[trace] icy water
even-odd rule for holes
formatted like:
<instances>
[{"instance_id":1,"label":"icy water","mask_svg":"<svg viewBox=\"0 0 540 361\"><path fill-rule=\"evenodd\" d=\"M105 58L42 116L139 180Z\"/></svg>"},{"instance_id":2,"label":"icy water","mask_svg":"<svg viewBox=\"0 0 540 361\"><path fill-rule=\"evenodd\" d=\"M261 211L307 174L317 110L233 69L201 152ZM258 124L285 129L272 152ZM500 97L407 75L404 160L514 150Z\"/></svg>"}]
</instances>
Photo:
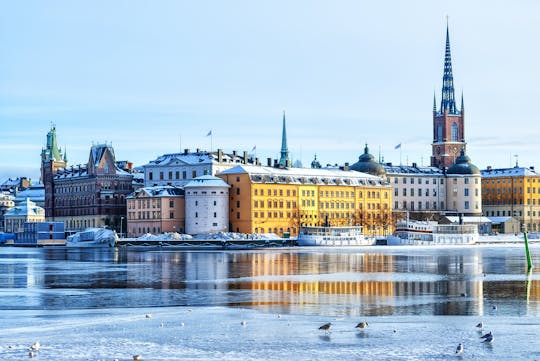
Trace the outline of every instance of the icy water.
<instances>
[{"instance_id":1,"label":"icy water","mask_svg":"<svg viewBox=\"0 0 540 361\"><path fill-rule=\"evenodd\" d=\"M281 360L287 358L296 360L540 360L540 276L535 271L527 275L524 246L488 246L444 248L410 247L369 247L344 249L300 248L241 251L182 251L171 249L87 249L45 248L37 249L0 247L0 360L24 360L30 358L28 347L38 340L42 347L31 358L46 360L133 360L133 355L140 355L140 360ZM491 331L494 336L493 344L481 343L480 335ZM540 246L531 247L534 262L540 266ZM464 354L456 357L455 350L459 343L464 344ZM331 321L330 333L319 330L319 326ZM364 330L354 328L359 321L369 322ZM481 321L485 324L481 331L474 326Z\"/></svg>"}]
</instances>

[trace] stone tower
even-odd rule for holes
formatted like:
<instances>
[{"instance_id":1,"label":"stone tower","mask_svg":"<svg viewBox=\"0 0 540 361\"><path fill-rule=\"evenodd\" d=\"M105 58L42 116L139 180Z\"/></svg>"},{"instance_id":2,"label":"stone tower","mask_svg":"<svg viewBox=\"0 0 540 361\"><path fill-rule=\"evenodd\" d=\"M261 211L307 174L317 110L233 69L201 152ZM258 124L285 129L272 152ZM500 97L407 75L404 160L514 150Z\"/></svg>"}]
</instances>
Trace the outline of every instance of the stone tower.
<instances>
[{"instance_id":1,"label":"stone tower","mask_svg":"<svg viewBox=\"0 0 540 361\"><path fill-rule=\"evenodd\" d=\"M456 104L452 69L450 45L448 24L447 24L443 79L440 109L437 110L436 98L434 94L433 113L433 139L432 148L431 165L440 168L452 166L463 148L465 150L466 144L464 134L464 111L463 94L461 98L461 109L457 108Z\"/></svg>"},{"instance_id":2,"label":"stone tower","mask_svg":"<svg viewBox=\"0 0 540 361\"><path fill-rule=\"evenodd\" d=\"M57 144L56 131L54 124L47 134L47 139L46 146L42 148L41 157L41 175L40 182L44 185L45 191L45 216L47 220L54 220L54 184L53 179L55 174L59 168L65 168L67 165L67 160L65 151L63 155Z\"/></svg>"}]
</instances>

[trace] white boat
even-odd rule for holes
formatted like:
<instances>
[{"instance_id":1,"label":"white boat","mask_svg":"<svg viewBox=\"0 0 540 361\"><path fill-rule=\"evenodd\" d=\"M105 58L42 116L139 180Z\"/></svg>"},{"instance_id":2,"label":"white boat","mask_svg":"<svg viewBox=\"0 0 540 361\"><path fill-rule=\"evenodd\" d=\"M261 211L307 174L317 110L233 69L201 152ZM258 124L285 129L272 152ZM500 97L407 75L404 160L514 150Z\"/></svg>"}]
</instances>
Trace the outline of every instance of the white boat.
<instances>
[{"instance_id":1,"label":"white boat","mask_svg":"<svg viewBox=\"0 0 540 361\"><path fill-rule=\"evenodd\" d=\"M453 224L439 224L433 221L399 221L396 225L396 229L395 234L387 237L387 245L469 245L476 244L479 239L478 227L475 225Z\"/></svg>"},{"instance_id":2,"label":"white boat","mask_svg":"<svg viewBox=\"0 0 540 361\"><path fill-rule=\"evenodd\" d=\"M118 239L118 237L115 231L104 228L86 228L84 231L78 232L74 234L67 237L66 244L67 247L114 247Z\"/></svg>"},{"instance_id":3,"label":"white boat","mask_svg":"<svg viewBox=\"0 0 540 361\"><path fill-rule=\"evenodd\" d=\"M301 226L297 241L298 246L325 246L338 247L357 246L374 245L374 238L366 238L363 233L361 226L331 227L307 227Z\"/></svg>"}]
</instances>

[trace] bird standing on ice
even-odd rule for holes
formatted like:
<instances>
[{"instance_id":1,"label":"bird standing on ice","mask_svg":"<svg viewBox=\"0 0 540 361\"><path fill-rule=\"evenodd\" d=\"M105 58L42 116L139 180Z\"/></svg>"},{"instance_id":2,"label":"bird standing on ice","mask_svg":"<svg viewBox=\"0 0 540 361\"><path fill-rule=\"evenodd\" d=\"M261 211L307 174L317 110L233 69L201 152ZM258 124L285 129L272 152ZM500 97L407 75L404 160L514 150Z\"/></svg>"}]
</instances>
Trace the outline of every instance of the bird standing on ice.
<instances>
[{"instance_id":1,"label":"bird standing on ice","mask_svg":"<svg viewBox=\"0 0 540 361\"><path fill-rule=\"evenodd\" d=\"M363 322L358 323L355 327L356 328L364 329L368 326L368 322L363 321Z\"/></svg>"},{"instance_id":2,"label":"bird standing on ice","mask_svg":"<svg viewBox=\"0 0 540 361\"><path fill-rule=\"evenodd\" d=\"M324 330L326 334L327 333L328 333L332 325L331 323L326 323L319 327L319 330Z\"/></svg>"},{"instance_id":3,"label":"bird standing on ice","mask_svg":"<svg viewBox=\"0 0 540 361\"><path fill-rule=\"evenodd\" d=\"M462 355L464 351L464 349L462 343L459 343L459 344L456 349L455 354L458 356Z\"/></svg>"}]
</instances>

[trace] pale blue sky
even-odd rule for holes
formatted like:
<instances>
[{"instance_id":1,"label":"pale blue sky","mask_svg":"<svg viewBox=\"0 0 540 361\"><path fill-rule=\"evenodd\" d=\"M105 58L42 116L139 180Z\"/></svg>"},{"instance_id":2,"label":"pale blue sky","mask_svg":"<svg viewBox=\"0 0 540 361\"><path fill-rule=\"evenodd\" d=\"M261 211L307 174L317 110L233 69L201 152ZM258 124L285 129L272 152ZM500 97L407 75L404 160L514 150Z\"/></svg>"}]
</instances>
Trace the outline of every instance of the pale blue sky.
<instances>
[{"instance_id":1,"label":"pale blue sky","mask_svg":"<svg viewBox=\"0 0 540 361\"><path fill-rule=\"evenodd\" d=\"M507 167L515 161L512 155L519 154L519 164L540 166L540 129L537 109L540 93L538 1L130 1L97 1L0 1L0 182L9 176L39 177L39 155L52 121L56 124L59 144L66 147L70 164L86 163L92 142L112 141L118 160L130 160L140 166L164 153L175 152L182 148L210 148L209 129L213 131L213 148L251 150L255 144L259 158L277 157L280 147L282 110L287 112L289 148L293 157L308 165L316 152L322 164L355 162L367 141L376 157L380 148L385 160L400 163L400 154L393 146L402 142L402 162L428 163L431 150L433 91L440 103L446 19L449 14L453 67L457 99L463 89L465 95L467 151L477 166Z\"/></svg>"}]
</instances>

